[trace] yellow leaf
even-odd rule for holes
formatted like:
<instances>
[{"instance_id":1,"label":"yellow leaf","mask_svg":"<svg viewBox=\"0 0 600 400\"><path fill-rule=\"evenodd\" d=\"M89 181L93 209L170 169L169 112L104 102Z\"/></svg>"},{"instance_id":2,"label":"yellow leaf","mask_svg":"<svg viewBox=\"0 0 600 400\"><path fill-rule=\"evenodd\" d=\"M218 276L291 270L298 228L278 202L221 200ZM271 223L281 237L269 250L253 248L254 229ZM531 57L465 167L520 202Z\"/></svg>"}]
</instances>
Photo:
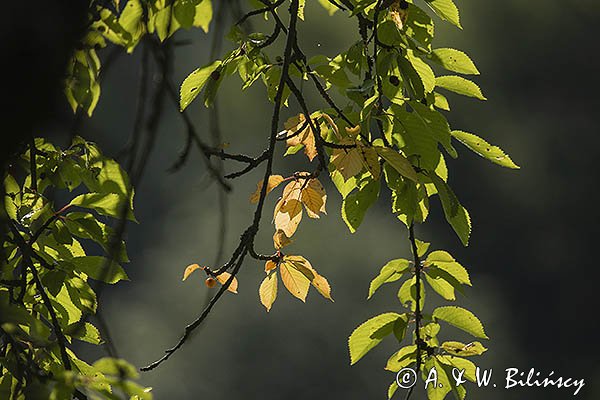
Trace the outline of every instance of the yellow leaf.
<instances>
[{"instance_id":1,"label":"yellow leaf","mask_svg":"<svg viewBox=\"0 0 600 400\"><path fill-rule=\"evenodd\" d=\"M269 193L285 180L281 175L271 175L268 180L267 189L267 194ZM258 203L263 184L263 180L260 180L258 184L257 183L257 188L255 192L251 195L250 200L251 203Z\"/></svg>"},{"instance_id":2,"label":"yellow leaf","mask_svg":"<svg viewBox=\"0 0 600 400\"><path fill-rule=\"evenodd\" d=\"M292 241L285 233L283 230L278 229L273 236L273 240L275 249L279 250L291 243Z\"/></svg>"},{"instance_id":3,"label":"yellow leaf","mask_svg":"<svg viewBox=\"0 0 600 400\"><path fill-rule=\"evenodd\" d=\"M302 218L302 204L299 200L293 199L285 201L282 198L277 204L275 208L274 221L276 229L281 230L290 238L295 232Z\"/></svg>"},{"instance_id":4,"label":"yellow leaf","mask_svg":"<svg viewBox=\"0 0 600 400\"><path fill-rule=\"evenodd\" d=\"M326 208L325 210L327 195L322 185L318 179L312 178L304 186L301 193L301 200L305 207L308 215L311 218L319 218L319 213L323 213L326 214Z\"/></svg>"},{"instance_id":5,"label":"yellow leaf","mask_svg":"<svg viewBox=\"0 0 600 400\"><path fill-rule=\"evenodd\" d=\"M283 261L292 264L294 268L301 272L310 282L322 296L332 301L334 300L331 296L331 288L327 280L322 276L315 270L307 259L301 256L288 255L283 257Z\"/></svg>"},{"instance_id":6,"label":"yellow leaf","mask_svg":"<svg viewBox=\"0 0 600 400\"><path fill-rule=\"evenodd\" d=\"M231 276L231 274L227 272L224 272L217 276L216 275L216 279L223 285L228 281ZM231 283L227 289L229 291L237 294L238 284L237 278L234 277Z\"/></svg>"},{"instance_id":7,"label":"yellow leaf","mask_svg":"<svg viewBox=\"0 0 600 400\"><path fill-rule=\"evenodd\" d=\"M296 146L300 144L304 144L304 152L311 162L317 154L317 150L314 135L308 123L305 127L306 119L304 114L300 114L290 118L283 124L287 132L287 136L292 136L286 142L288 147Z\"/></svg>"},{"instance_id":8,"label":"yellow leaf","mask_svg":"<svg viewBox=\"0 0 600 400\"><path fill-rule=\"evenodd\" d=\"M277 272L271 273L264 279L259 288L259 295L261 303L265 306L268 313L277 297L278 282L277 284Z\"/></svg>"},{"instance_id":9,"label":"yellow leaf","mask_svg":"<svg viewBox=\"0 0 600 400\"><path fill-rule=\"evenodd\" d=\"M295 179L288 184L287 184L283 191L282 196L282 200L285 202L294 199L300 201L301 199L301 189L302 191L304 180Z\"/></svg>"},{"instance_id":10,"label":"yellow leaf","mask_svg":"<svg viewBox=\"0 0 600 400\"><path fill-rule=\"evenodd\" d=\"M197 264L190 264L184 271L182 281L184 281L196 270L201 269L205 269Z\"/></svg>"},{"instance_id":11,"label":"yellow leaf","mask_svg":"<svg viewBox=\"0 0 600 400\"><path fill-rule=\"evenodd\" d=\"M284 259L280 265L280 272L283 283L287 290L294 296L304 302L306 298L310 285L310 279L296 268L292 262L289 262Z\"/></svg>"},{"instance_id":12,"label":"yellow leaf","mask_svg":"<svg viewBox=\"0 0 600 400\"><path fill-rule=\"evenodd\" d=\"M345 128L346 132L350 137L355 138L359 135L361 131L361 127L360 125L356 125L356 126L352 128L348 127Z\"/></svg>"},{"instance_id":13,"label":"yellow leaf","mask_svg":"<svg viewBox=\"0 0 600 400\"><path fill-rule=\"evenodd\" d=\"M276 269L277 268L277 264L273 261L271 260L267 260L265 264L265 272L268 273L271 271Z\"/></svg>"}]
</instances>

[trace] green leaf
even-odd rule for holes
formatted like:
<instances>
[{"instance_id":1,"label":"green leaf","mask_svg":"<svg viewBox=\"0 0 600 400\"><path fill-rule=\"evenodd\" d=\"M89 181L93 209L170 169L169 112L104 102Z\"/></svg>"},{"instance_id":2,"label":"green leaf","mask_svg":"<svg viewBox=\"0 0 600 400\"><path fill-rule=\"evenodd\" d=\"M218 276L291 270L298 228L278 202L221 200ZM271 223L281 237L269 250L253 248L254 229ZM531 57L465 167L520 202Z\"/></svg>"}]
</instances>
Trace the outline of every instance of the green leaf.
<instances>
[{"instance_id":1,"label":"green leaf","mask_svg":"<svg viewBox=\"0 0 600 400\"><path fill-rule=\"evenodd\" d=\"M86 342L98 345L103 342L100 336L100 334L97 328L89 322L80 321L71 324L66 327L64 331L65 335L73 337Z\"/></svg>"},{"instance_id":2,"label":"green leaf","mask_svg":"<svg viewBox=\"0 0 600 400\"><path fill-rule=\"evenodd\" d=\"M455 4L452 0L425 0L426 2L434 11L440 18L449 22L462 29L460 21L459 11Z\"/></svg>"},{"instance_id":3,"label":"green leaf","mask_svg":"<svg viewBox=\"0 0 600 400\"><path fill-rule=\"evenodd\" d=\"M462 131L452 131L450 134L474 152L484 158L494 163L507 168L516 169L521 168L513 162L510 157L500 148L490 144L483 139L473 134Z\"/></svg>"},{"instance_id":4,"label":"green leaf","mask_svg":"<svg viewBox=\"0 0 600 400\"><path fill-rule=\"evenodd\" d=\"M389 283L394 282L400 279L403 274L409 270L410 261L403 259L396 259L390 261L382 267L378 276L374 278L370 284L368 298L369 300L380 286L381 287L384 283Z\"/></svg>"},{"instance_id":5,"label":"green leaf","mask_svg":"<svg viewBox=\"0 0 600 400\"><path fill-rule=\"evenodd\" d=\"M460 203L458 199L448 184L434 173L431 173L430 176L437 190L444 212L446 218L448 222L452 227L460 239L464 246L468 245L471 229L471 222L470 217L467 211Z\"/></svg>"},{"instance_id":6,"label":"green leaf","mask_svg":"<svg viewBox=\"0 0 600 400\"><path fill-rule=\"evenodd\" d=\"M459 342L453 341L443 342L440 347L447 352L453 355L460 356L469 356L480 355L484 353L487 349L479 342L473 342L466 344Z\"/></svg>"},{"instance_id":7,"label":"green leaf","mask_svg":"<svg viewBox=\"0 0 600 400\"><path fill-rule=\"evenodd\" d=\"M427 252L430 246L430 244L429 242L425 242L418 239L416 239L417 250L418 254L419 257L423 257Z\"/></svg>"},{"instance_id":8,"label":"green leaf","mask_svg":"<svg viewBox=\"0 0 600 400\"><path fill-rule=\"evenodd\" d=\"M97 243L103 248L105 252L109 252L109 247L112 245L113 231L110 227L100 222L90 213L72 212L67 215L64 221L70 233L81 238L92 240ZM127 262L129 261L126 250L125 242L121 240L115 255L116 261L121 262Z\"/></svg>"},{"instance_id":9,"label":"green leaf","mask_svg":"<svg viewBox=\"0 0 600 400\"><path fill-rule=\"evenodd\" d=\"M426 56L428 59L437 63L447 70L463 74L479 75L479 71L469 56L462 51L450 48L439 48L434 50Z\"/></svg>"},{"instance_id":10,"label":"green leaf","mask_svg":"<svg viewBox=\"0 0 600 400\"><path fill-rule=\"evenodd\" d=\"M413 109L413 113L419 121L422 127L419 132L411 132L411 134L417 134L426 135L423 130L440 143L451 156L456 157L456 150L452 147L451 140L451 134L449 124L446 118L439 112L416 101L410 101L409 104ZM440 161L439 156L435 158L435 163L432 167L433 170L439 166Z\"/></svg>"},{"instance_id":11,"label":"green leaf","mask_svg":"<svg viewBox=\"0 0 600 400\"><path fill-rule=\"evenodd\" d=\"M427 13L417 6L409 3L408 16L405 26L405 33L419 43L424 46L427 50L431 50L431 45L434 35L434 23Z\"/></svg>"},{"instance_id":12,"label":"green leaf","mask_svg":"<svg viewBox=\"0 0 600 400\"><path fill-rule=\"evenodd\" d=\"M426 280L435 292L445 299L452 301L456 299L454 290L454 286L447 281L434 270L428 269L425 274L425 278Z\"/></svg>"},{"instance_id":13,"label":"green leaf","mask_svg":"<svg viewBox=\"0 0 600 400\"><path fill-rule=\"evenodd\" d=\"M331 16L339 9L333 3L328 0L319 0L319 4L327 11L330 16Z\"/></svg>"},{"instance_id":14,"label":"green leaf","mask_svg":"<svg viewBox=\"0 0 600 400\"><path fill-rule=\"evenodd\" d=\"M476 337L488 339L487 335L485 334L483 326L478 318L472 313L470 311L460 307L452 306L448 306L444 307L440 307L435 309L432 315L435 319L442 320Z\"/></svg>"},{"instance_id":15,"label":"green leaf","mask_svg":"<svg viewBox=\"0 0 600 400\"><path fill-rule=\"evenodd\" d=\"M471 81L465 78L458 76L444 76L436 77L436 86L440 87L445 89L465 96L472 97L482 100L487 100L481 91L478 85Z\"/></svg>"},{"instance_id":16,"label":"green leaf","mask_svg":"<svg viewBox=\"0 0 600 400\"><path fill-rule=\"evenodd\" d=\"M379 156L380 156L394 168L397 172L406 177L410 179L414 182L418 182L417 174L414 168L410 162L406 157L395 150L391 148L387 147L378 146L374 146L374 148Z\"/></svg>"},{"instance_id":17,"label":"green leaf","mask_svg":"<svg viewBox=\"0 0 600 400\"><path fill-rule=\"evenodd\" d=\"M127 275L120 265L115 262L109 263L107 258L99 256L89 256L85 257L76 257L66 261L59 261L59 267L67 272L74 271L82 272L93 279L102 281L108 283L113 284L121 280L128 280Z\"/></svg>"},{"instance_id":18,"label":"green leaf","mask_svg":"<svg viewBox=\"0 0 600 400\"><path fill-rule=\"evenodd\" d=\"M194 22L195 14L195 2L191 0L180 0L175 3L174 10L174 15L177 21L178 21L182 28L188 29L192 27Z\"/></svg>"},{"instance_id":19,"label":"green leaf","mask_svg":"<svg viewBox=\"0 0 600 400\"><path fill-rule=\"evenodd\" d=\"M358 191L352 193L345 198L342 204L342 218L346 223L351 233L355 232L361 224L368 209L374 204L378 197L380 189L380 182L375 180L370 180L364 186L360 187Z\"/></svg>"},{"instance_id":20,"label":"green leaf","mask_svg":"<svg viewBox=\"0 0 600 400\"><path fill-rule=\"evenodd\" d=\"M436 384L430 383L427 387L427 396L428 400L443 400L450 391L452 391L452 384L447 373L436 357L429 357L425 362L422 375L424 380L435 371L437 374L437 378L434 382Z\"/></svg>"},{"instance_id":21,"label":"green leaf","mask_svg":"<svg viewBox=\"0 0 600 400\"><path fill-rule=\"evenodd\" d=\"M402 80L411 98L414 98L419 100L425 98L425 88L421 77L415 68L412 63L403 56L399 55L397 59L398 66L402 76Z\"/></svg>"},{"instance_id":22,"label":"green leaf","mask_svg":"<svg viewBox=\"0 0 600 400\"><path fill-rule=\"evenodd\" d=\"M471 282L467 270L460 264L448 253L444 251L434 251L429 254L425 261L425 265L435 265L440 269L446 272L458 281L459 283L464 284L471 286Z\"/></svg>"},{"instance_id":23,"label":"green leaf","mask_svg":"<svg viewBox=\"0 0 600 400\"><path fill-rule=\"evenodd\" d=\"M139 377L139 375L135 367L126 361L122 359L118 359L114 358L105 357L100 359L93 363L92 367L103 374L118 377L121 379L135 379Z\"/></svg>"},{"instance_id":24,"label":"green leaf","mask_svg":"<svg viewBox=\"0 0 600 400\"><path fill-rule=\"evenodd\" d=\"M210 79L218 80L219 76L215 77L214 73L216 73L217 69L222 65L222 61L218 60L201 68L197 69L187 76L183 82L180 89L180 111L184 111L195 98L196 98L208 81Z\"/></svg>"},{"instance_id":25,"label":"green leaf","mask_svg":"<svg viewBox=\"0 0 600 400\"><path fill-rule=\"evenodd\" d=\"M464 370L464 377L468 380L472 382L476 382L476 371L477 367L473 362L467 359L454 356L446 355L438 355L436 357L440 363L448 366L457 368L460 370Z\"/></svg>"},{"instance_id":26,"label":"green leaf","mask_svg":"<svg viewBox=\"0 0 600 400\"><path fill-rule=\"evenodd\" d=\"M203 29L206 34L209 30L209 27L213 17L213 13L212 0L201 0L199 4L196 7L194 20L193 25L199 27Z\"/></svg>"},{"instance_id":27,"label":"green leaf","mask_svg":"<svg viewBox=\"0 0 600 400\"><path fill-rule=\"evenodd\" d=\"M416 277L414 276L410 279L406 280L400 288L397 295L399 300L405 307L409 307L412 311L416 310L416 297L417 299L416 290ZM424 283L421 279L420 284L420 309L424 308L426 294L424 286Z\"/></svg>"},{"instance_id":28,"label":"green leaf","mask_svg":"<svg viewBox=\"0 0 600 400\"><path fill-rule=\"evenodd\" d=\"M410 345L404 347L400 349L391 356L388 360L385 369L392 372L396 372L396 373L405 368L416 362L416 357L417 345Z\"/></svg>"},{"instance_id":29,"label":"green leaf","mask_svg":"<svg viewBox=\"0 0 600 400\"><path fill-rule=\"evenodd\" d=\"M89 193L80 195L74 198L70 203L71 206L75 206L92 209L103 215L109 216L115 218L120 218L123 207L127 207L126 213L126 217L128 220L135 221L135 217L129 207L125 204L123 204L123 198L119 194L113 193L106 194L98 193Z\"/></svg>"},{"instance_id":30,"label":"green leaf","mask_svg":"<svg viewBox=\"0 0 600 400\"><path fill-rule=\"evenodd\" d=\"M407 55L410 62L421 79L426 93L430 93L434 90L436 83L436 79L433 71L430 66L420 58L415 56L413 50L407 50Z\"/></svg>"},{"instance_id":31,"label":"green leaf","mask_svg":"<svg viewBox=\"0 0 600 400\"><path fill-rule=\"evenodd\" d=\"M392 333L394 324L402 315L395 313L385 313L370 319L359 326L355 329L349 338L348 344L350 353L351 365L355 364L358 361L372 349L380 343L384 338Z\"/></svg>"}]
</instances>

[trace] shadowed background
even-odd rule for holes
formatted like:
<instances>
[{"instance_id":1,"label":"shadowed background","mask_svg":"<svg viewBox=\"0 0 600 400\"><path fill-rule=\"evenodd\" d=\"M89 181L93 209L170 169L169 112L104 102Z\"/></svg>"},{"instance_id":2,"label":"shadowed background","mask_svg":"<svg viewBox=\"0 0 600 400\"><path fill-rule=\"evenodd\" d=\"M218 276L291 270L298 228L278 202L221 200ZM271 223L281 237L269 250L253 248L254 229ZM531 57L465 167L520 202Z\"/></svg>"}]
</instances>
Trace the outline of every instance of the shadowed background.
<instances>
[{"instance_id":1,"label":"shadowed background","mask_svg":"<svg viewBox=\"0 0 600 400\"><path fill-rule=\"evenodd\" d=\"M474 228L470 246L463 249L446 222L435 198L428 223L416 231L419 238L432 242L432 249L446 249L470 270L474 288L458 301L481 317L491 340L488 353L474 361L483 368L492 368L498 388L470 389L468 399L562 399L572 397L573 389L502 389L505 368L514 367L527 371L533 367L544 377L553 370L556 376L585 378L587 384L577 397L584 399L600 399L596 322L598 273L594 258L599 214L597 151L600 139L597 123L599 58L595 49L600 7L595 1L516 1L490 2L458 0L464 32L436 20L436 47L453 47L468 51L483 74L475 79L489 100L485 103L448 94L453 110L448 116L453 128L475 132L506 150L523 169L509 171L482 160L457 144L459 159L449 161L451 185L472 216ZM239 274L240 294L225 295L202 328L180 351L158 369L142 375L142 383L153 387L156 399L282 399L383 399L394 375L382 369L395 347L391 338L350 368L346 340L354 328L372 315L399 309L393 284L366 302L368 283L388 259L410 256L404 226L390 215L389 194L384 191L356 234L350 234L340 218L340 198L330 182L326 182L328 215L320 220L303 219L289 253L304 255L332 284L335 303L329 303L312 291L304 305L282 289L269 315L258 301L258 286L264 275L261 264L248 259ZM183 170L173 175L166 172L185 142L184 127L171 103L167 102L156 145L142 183L136 188L136 214L141 224L128 227L128 241L131 263L126 268L132 281L109 288L103 294L104 313L120 356L141 367L155 359L178 340L184 326L201 312L208 292L199 274L181 283L182 270L190 263L214 264L219 226L216 190L195 151ZM79 132L114 156L123 146L133 126L140 58L140 50L120 58L104 78L102 95L93 119L85 122ZM259 154L265 146L272 112L261 83L239 95L240 80L233 78L219 92L222 130L232 152ZM331 19L313 2L309 2L298 40L309 57L319 52L332 56L358 39L355 24L340 13ZM233 250L243 229L250 224L254 207L247 200L263 173L262 168L234 182L227 228L226 257ZM207 63L211 37L198 31L180 37L193 39L193 44L176 49L175 80L179 84L192 69ZM269 196L256 249L264 253L271 251L271 214L277 195ZM276 160L275 171L283 174L310 168L301 156ZM72 118L65 100L52 131L60 142ZM208 138L207 112L198 101L189 108L202 136ZM306 84L304 89L313 110L325 106ZM442 338L470 340L451 327L443 327ZM91 360L102 354L97 349L85 348ZM284 118L299 112L293 103Z\"/></svg>"}]
</instances>

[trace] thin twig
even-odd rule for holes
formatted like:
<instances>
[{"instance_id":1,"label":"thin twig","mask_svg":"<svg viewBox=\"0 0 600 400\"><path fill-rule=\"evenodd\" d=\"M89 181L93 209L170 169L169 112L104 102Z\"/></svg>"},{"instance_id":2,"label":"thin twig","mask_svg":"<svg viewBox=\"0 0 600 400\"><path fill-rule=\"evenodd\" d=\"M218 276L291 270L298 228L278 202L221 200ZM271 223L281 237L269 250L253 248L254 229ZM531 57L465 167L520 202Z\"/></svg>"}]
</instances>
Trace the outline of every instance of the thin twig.
<instances>
[{"instance_id":1,"label":"thin twig","mask_svg":"<svg viewBox=\"0 0 600 400\"><path fill-rule=\"evenodd\" d=\"M267 191L267 185L263 185L254 216L252 224L243 234L239 245L235 251L229 263L235 263L230 277L213 298L205 309L197 319L186 327L183 335L175 346L165 351L165 355L158 360L141 369L141 371L149 371L157 367L163 362L167 360L173 354L185 343L193 331L199 327L209 314L215 304L227 289L242 266L244 258L249 251L254 252L254 239L259 227ZM271 133L269 141L267 163L264 176L265 183L272 173L272 169L277 136L280 119L280 111L283 99L284 89L288 80L289 73L289 69L292 59L292 49L296 36L296 26L298 15L299 0L291 0L291 4L289 9L290 17L286 46L284 52L284 58L281 75L277 92L275 96L273 114L271 124Z\"/></svg>"}]
</instances>

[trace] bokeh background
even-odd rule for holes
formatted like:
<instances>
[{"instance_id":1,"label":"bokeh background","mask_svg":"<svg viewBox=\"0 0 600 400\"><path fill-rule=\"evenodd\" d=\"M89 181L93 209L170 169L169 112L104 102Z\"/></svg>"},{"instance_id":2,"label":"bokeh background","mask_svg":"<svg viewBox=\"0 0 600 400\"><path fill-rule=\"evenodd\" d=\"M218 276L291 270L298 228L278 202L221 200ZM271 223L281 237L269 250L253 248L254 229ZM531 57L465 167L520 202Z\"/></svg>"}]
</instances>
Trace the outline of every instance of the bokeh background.
<instances>
[{"instance_id":1,"label":"bokeh background","mask_svg":"<svg viewBox=\"0 0 600 400\"><path fill-rule=\"evenodd\" d=\"M464 249L447 224L436 200L428 223L417 231L418 237L433 242L432 249L447 249L470 270L474 287L459 301L480 316L490 337L489 351L477 361L482 368L492 368L499 388L469 389L468 399L570 399L573 389L502 389L504 369L513 367L586 380L578 399L600 399L598 336L598 269L596 258L599 215L598 121L599 61L597 44L600 4L592 0L507 0L500 2L458 0L464 31L436 20L437 45L467 50L483 73L475 79L489 99L486 103L449 95L453 110L448 116L453 128L476 132L506 150L523 169L514 171L494 166L461 147L459 160L450 160L450 183L472 215L474 228L470 246ZM261 264L248 259L239 275L240 295L225 295L200 331L181 350L157 370L142 374L142 383L153 387L156 399L383 399L394 375L382 369L395 347L394 340L384 342L356 365L350 368L346 340L355 327L371 316L398 308L394 287L382 288L372 300L365 301L369 282L387 260L409 256L405 228L389 214L389 194L384 192L357 233L351 235L340 218L340 197L328 181L328 215L320 220L304 219L289 252L305 255L332 284L335 303L329 303L312 291L304 305L282 290L269 315L258 301L258 286L264 275ZM163 350L177 341L185 325L200 314L209 292L199 275L181 283L182 270L190 263L214 264L219 225L217 187L212 184L197 153L176 175L166 172L184 144L185 130L172 104L166 101L165 113L147 171L137 190L136 213L141 224L128 227L128 245L132 262L126 268L132 280L107 289L103 294L104 314L120 356L141 367L162 355ZM133 124L141 51L119 58L104 78L101 99L93 119L83 122L79 134L98 142L107 153L115 155L124 146ZM268 135L271 111L260 82L240 95L237 77L224 86L219 95L222 132L230 150L259 154ZM355 24L340 12L330 19L315 2L309 0L299 42L309 56L320 52L331 55L357 40ZM237 181L230 197L225 254L232 252L243 229L251 222L253 206L247 200L263 173L257 171ZM176 49L175 81L180 83L191 70L208 62L211 36L198 31L179 36L193 43ZM72 118L65 100L51 129L57 141L65 140ZM256 248L270 252L270 215L276 196L270 196ZM275 167L281 174L309 168L301 158L278 158ZM202 135L208 139L207 111L197 102L189 108ZM305 86L312 109L324 106ZM102 355L97 349L82 347L90 361ZM443 329L447 338L466 338L451 327ZM299 112L293 105L284 116Z\"/></svg>"}]
</instances>

